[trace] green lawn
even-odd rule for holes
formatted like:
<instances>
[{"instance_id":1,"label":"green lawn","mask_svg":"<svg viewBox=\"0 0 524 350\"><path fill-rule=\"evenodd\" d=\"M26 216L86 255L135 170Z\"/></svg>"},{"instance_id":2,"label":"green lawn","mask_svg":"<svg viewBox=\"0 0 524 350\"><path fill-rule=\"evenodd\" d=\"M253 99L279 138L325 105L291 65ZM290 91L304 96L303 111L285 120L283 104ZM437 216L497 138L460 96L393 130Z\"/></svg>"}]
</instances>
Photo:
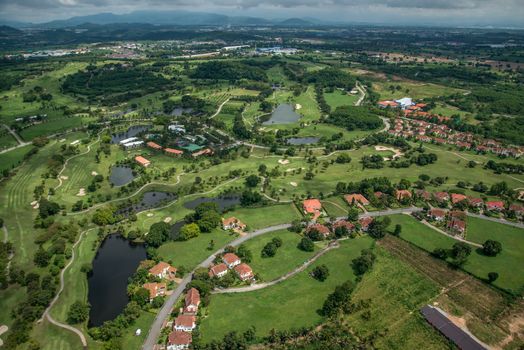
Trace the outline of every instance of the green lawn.
<instances>
[{"instance_id":1,"label":"green lawn","mask_svg":"<svg viewBox=\"0 0 524 350\"><path fill-rule=\"evenodd\" d=\"M321 201L323 208L329 216L341 217L342 216L347 216L349 208L346 202L342 198L337 196L333 196L325 199Z\"/></svg>"},{"instance_id":2,"label":"green lawn","mask_svg":"<svg viewBox=\"0 0 524 350\"><path fill-rule=\"evenodd\" d=\"M377 82L373 84L373 89L380 94L380 99L399 99L407 96L416 99L422 99L432 97L445 96L464 91L446 86L429 83L424 83L405 80L399 81ZM396 88L393 91L389 88L392 86ZM396 89L399 85L400 89Z\"/></svg>"},{"instance_id":3,"label":"green lawn","mask_svg":"<svg viewBox=\"0 0 524 350\"><path fill-rule=\"evenodd\" d=\"M208 317L201 317L200 331L205 342L222 338L229 331L244 331L255 325L257 335L262 336L267 335L271 329L286 330L306 326L311 326L322 322L322 317L316 312L322 305L327 295L333 291L335 286L355 278L350 265L351 260L360 254L360 250L371 247L372 239L366 236L353 240L343 241L340 248L336 249L321 257L305 271L277 285L253 292L212 295L207 311ZM327 264L330 274L326 281L320 283L309 276L309 272L318 264Z\"/></svg>"},{"instance_id":4,"label":"green lawn","mask_svg":"<svg viewBox=\"0 0 524 350\"><path fill-rule=\"evenodd\" d=\"M285 223L291 223L292 221L301 217L295 205L291 203L292 204L280 204L257 208L239 208L223 214L224 219L225 218L233 216L239 219L247 225L248 225L248 230L253 230Z\"/></svg>"},{"instance_id":5,"label":"green lawn","mask_svg":"<svg viewBox=\"0 0 524 350\"><path fill-rule=\"evenodd\" d=\"M344 106L353 105L357 102L359 95L351 95L344 91L340 91L336 90L336 91L328 93L324 93L324 97L327 103L331 108L333 110L340 106Z\"/></svg>"},{"instance_id":6,"label":"green lawn","mask_svg":"<svg viewBox=\"0 0 524 350\"><path fill-rule=\"evenodd\" d=\"M370 336L376 332L386 332L384 336L378 338L375 348L384 349L414 349L419 348L420 344L424 344L424 349L448 349L448 341L430 326L420 314L419 309L426 304L431 303L432 299L439 294L439 287L432 281L381 248L375 249L377 259L371 272L365 275L363 279L358 285L353 295L354 300L370 300L370 316L368 320L363 317L365 309L351 314L347 318L348 324L358 336Z\"/></svg>"},{"instance_id":7,"label":"green lawn","mask_svg":"<svg viewBox=\"0 0 524 350\"><path fill-rule=\"evenodd\" d=\"M299 266L315 253L313 252L304 252L297 247L302 237L296 233L291 232L287 230L283 230L266 234L252 239L246 242L245 246L252 252L253 258L249 264L252 268L254 272L260 274L261 279L265 281L269 281L277 278L291 271L295 268ZM264 259L261 255L262 248L275 237L281 238L283 242L282 246L278 248L276 256ZM317 247L315 251L319 249Z\"/></svg>"},{"instance_id":8,"label":"green lawn","mask_svg":"<svg viewBox=\"0 0 524 350\"><path fill-rule=\"evenodd\" d=\"M23 147L18 148L5 153L0 154L0 171L7 169L12 169L21 164L25 155L33 147L32 145L28 145Z\"/></svg>"},{"instance_id":9,"label":"green lawn","mask_svg":"<svg viewBox=\"0 0 524 350\"><path fill-rule=\"evenodd\" d=\"M216 250L224 246L235 238L236 234L229 233L220 229L216 229L209 233L201 233L198 237L185 241L171 241L158 248L158 254L166 261L172 261L172 264L176 267L183 266L191 270ZM215 247L211 250L208 249L209 243L212 239L215 243Z\"/></svg>"}]
</instances>

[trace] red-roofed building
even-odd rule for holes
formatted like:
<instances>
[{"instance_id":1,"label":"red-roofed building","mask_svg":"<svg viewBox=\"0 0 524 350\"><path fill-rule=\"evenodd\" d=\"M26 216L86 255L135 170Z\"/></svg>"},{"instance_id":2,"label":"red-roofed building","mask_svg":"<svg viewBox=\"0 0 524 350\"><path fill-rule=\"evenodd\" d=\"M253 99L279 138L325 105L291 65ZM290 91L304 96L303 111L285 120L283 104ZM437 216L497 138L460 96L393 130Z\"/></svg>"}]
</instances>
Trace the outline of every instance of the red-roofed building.
<instances>
[{"instance_id":1,"label":"red-roofed building","mask_svg":"<svg viewBox=\"0 0 524 350\"><path fill-rule=\"evenodd\" d=\"M234 270L242 281L245 281L253 278L254 276L253 272L250 266L244 263L239 264L241 265L235 266Z\"/></svg>"},{"instance_id":2,"label":"red-roofed building","mask_svg":"<svg viewBox=\"0 0 524 350\"><path fill-rule=\"evenodd\" d=\"M195 288L190 288L187 292L185 298L185 305L184 312L187 313L196 313L200 304L200 296L199 291Z\"/></svg>"},{"instance_id":3,"label":"red-roofed building","mask_svg":"<svg viewBox=\"0 0 524 350\"><path fill-rule=\"evenodd\" d=\"M228 269L226 265L224 263L220 263L211 267L209 270L209 276L211 277L215 277L220 278L227 274L228 273Z\"/></svg>"},{"instance_id":4,"label":"red-roofed building","mask_svg":"<svg viewBox=\"0 0 524 350\"><path fill-rule=\"evenodd\" d=\"M169 148L165 148L164 150L165 154L172 156L179 156L183 154L183 151L175 149Z\"/></svg>"},{"instance_id":5,"label":"red-roofed building","mask_svg":"<svg viewBox=\"0 0 524 350\"><path fill-rule=\"evenodd\" d=\"M445 202L449 201L450 197L448 193L446 192L435 192L433 195L434 199L439 202Z\"/></svg>"},{"instance_id":6,"label":"red-roofed building","mask_svg":"<svg viewBox=\"0 0 524 350\"><path fill-rule=\"evenodd\" d=\"M303 201L303 209L305 213L305 214L312 215L312 220L316 220L321 215L322 211L322 206L321 202L317 199L308 199Z\"/></svg>"},{"instance_id":7,"label":"red-roofed building","mask_svg":"<svg viewBox=\"0 0 524 350\"><path fill-rule=\"evenodd\" d=\"M470 197L469 196L468 201L469 206L479 208L483 207L484 203L484 201L480 198L476 198Z\"/></svg>"},{"instance_id":8,"label":"red-roofed building","mask_svg":"<svg viewBox=\"0 0 524 350\"><path fill-rule=\"evenodd\" d=\"M446 211L437 208L433 208L428 211L428 217L436 221L442 221L445 219L446 215Z\"/></svg>"},{"instance_id":9,"label":"red-roofed building","mask_svg":"<svg viewBox=\"0 0 524 350\"><path fill-rule=\"evenodd\" d=\"M213 151L211 149L207 148L204 149L191 154L194 157L198 157L204 155L212 155L213 153Z\"/></svg>"},{"instance_id":10,"label":"red-roofed building","mask_svg":"<svg viewBox=\"0 0 524 350\"><path fill-rule=\"evenodd\" d=\"M222 225L224 230L230 230L230 229L243 231L246 229L247 225L242 222L238 219L234 217L229 217L231 218L222 219Z\"/></svg>"},{"instance_id":11,"label":"red-roofed building","mask_svg":"<svg viewBox=\"0 0 524 350\"><path fill-rule=\"evenodd\" d=\"M384 193L380 191L378 191L374 192L374 194L375 198L380 199L384 197L385 195Z\"/></svg>"},{"instance_id":12,"label":"red-roofed building","mask_svg":"<svg viewBox=\"0 0 524 350\"><path fill-rule=\"evenodd\" d=\"M416 196L424 200L430 200L431 198L431 196L430 192L420 189L416 189L415 192Z\"/></svg>"},{"instance_id":13,"label":"red-roofed building","mask_svg":"<svg viewBox=\"0 0 524 350\"><path fill-rule=\"evenodd\" d=\"M140 165L144 167L148 167L151 163L150 161L145 158L141 156L136 156L135 158L135 162Z\"/></svg>"},{"instance_id":14,"label":"red-roofed building","mask_svg":"<svg viewBox=\"0 0 524 350\"><path fill-rule=\"evenodd\" d=\"M235 254L231 253L226 253L222 258L223 262L229 267L227 268L232 268L240 264L241 262L240 258Z\"/></svg>"},{"instance_id":15,"label":"red-roofed building","mask_svg":"<svg viewBox=\"0 0 524 350\"><path fill-rule=\"evenodd\" d=\"M500 201L489 201L485 203L487 211L495 211L499 212L503 210L504 210L504 202Z\"/></svg>"},{"instance_id":16,"label":"red-roofed building","mask_svg":"<svg viewBox=\"0 0 524 350\"><path fill-rule=\"evenodd\" d=\"M395 195L395 196L398 201L402 201L402 200L411 198L412 196L411 192L408 190L396 190Z\"/></svg>"},{"instance_id":17,"label":"red-roofed building","mask_svg":"<svg viewBox=\"0 0 524 350\"><path fill-rule=\"evenodd\" d=\"M466 214L464 211L454 210L453 210L449 212L449 217L452 218L463 220L465 220L467 215Z\"/></svg>"},{"instance_id":18,"label":"red-roofed building","mask_svg":"<svg viewBox=\"0 0 524 350\"><path fill-rule=\"evenodd\" d=\"M467 196L466 196L462 194L456 193L452 193L451 196L451 202L454 204L456 204L463 201L467 199Z\"/></svg>"},{"instance_id":19,"label":"red-roofed building","mask_svg":"<svg viewBox=\"0 0 524 350\"><path fill-rule=\"evenodd\" d=\"M150 148L156 150L162 150L162 146L159 145L154 142L150 141L151 142L147 142L146 145Z\"/></svg>"},{"instance_id":20,"label":"red-roofed building","mask_svg":"<svg viewBox=\"0 0 524 350\"><path fill-rule=\"evenodd\" d=\"M348 204L352 205L358 203L365 206L370 204L369 202L363 195L359 194L348 194L344 196L344 198Z\"/></svg>"},{"instance_id":21,"label":"red-roofed building","mask_svg":"<svg viewBox=\"0 0 524 350\"><path fill-rule=\"evenodd\" d=\"M389 107L391 108L395 108L399 107L399 104L397 102L393 101L392 101L386 100L388 101L382 101L378 102L378 106L381 108L385 108Z\"/></svg>"},{"instance_id":22,"label":"red-roofed building","mask_svg":"<svg viewBox=\"0 0 524 350\"><path fill-rule=\"evenodd\" d=\"M355 225L352 223L346 220L337 220L337 221L333 223L332 228L334 232L339 227L345 227L348 232L352 232L355 228Z\"/></svg>"},{"instance_id":23,"label":"red-roofed building","mask_svg":"<svg viewBox=\"0 0 524 350\"><path fill-rule=\"evenodd\" d=\"M175 330L169 334L167 343L166 350L181 350L189 348L189 347L192 342L192 337L191 333L180 331Z\"/></svg>"},{"instance_id":24,"label":"red-roofed building","mask_svg":"<svg viewBox=\"0 0 524 350\"><path fill-rule=\"evenodd\" d=\"M457 232L462 234L463 233L464 233L466 226L466 222L462 220L456 218L452 218L448 223L447 226L449 230Z\"/></svg>"},{"instance_id":25,"label":"red-roofed building","mask_svg":"<svg viewBox=\"0 0 524 350\"><path fill-rule=\"evenodd\" d=\"M176 317L174 323L174 329L178 331L187 332L191 332L196 326L196 317L193 315L183 314Z\"/></svg>"},{"instance_id":26,"label":"red-roofed building","mask_svg":"<svg viewBox=\"0 0 524 350\"><path fill-rule=\"evenodd\" d=\"M362 231L367 232L371 223L373 222L373 218L369 216L365 217L363 217L358 220L359 224L360 224L361 228Z\"/></svg>"},{"instance_id":27,"label":"red-roofed building","mask_svg":"<svg viewBox=\"0 0 524 350\"><path fill-rule=\"evenodd\" d=\"M312 224L307 227L306 232L308 233L314 230L315 230L321 234L325 237L329 236L330 232L329 228L324 225L316 223L314 224Z\"/></svg>"},{"instance_id":28,"label":"red-roofed building","mask_svg":"<svg viewBox=\"0 0 524 350\"><path fill-rule=\"evenodd\" d=\"M164 283L145 283L142 287L148 290L150 295L150 301L151 301L156 297L160 296L164 296L167 289L166 284Z\"/></svg>"},{"instance_id":29,"label":"red-roofed building","mask_svg":"<svg viewBox=\"0 0 524 350\"><path fill-rule=\"evenodd\" d=\"M516 216L520 217L524 216L524 207L520 205L516 204L511 204L509 207L509 211L515 212Z\"/></svg>"},{"instance_id":30,"label":"red-roofed building","mask_svg":"<svg viewBox=\"0 0 524 350\"><path fill-rule=\"evenodd\" d=\"M150 274L162 279L169 279L171 280L175 278L177 269L169 264L165 262L160 262L148 270Z\"/></svg>"}]
</instances>

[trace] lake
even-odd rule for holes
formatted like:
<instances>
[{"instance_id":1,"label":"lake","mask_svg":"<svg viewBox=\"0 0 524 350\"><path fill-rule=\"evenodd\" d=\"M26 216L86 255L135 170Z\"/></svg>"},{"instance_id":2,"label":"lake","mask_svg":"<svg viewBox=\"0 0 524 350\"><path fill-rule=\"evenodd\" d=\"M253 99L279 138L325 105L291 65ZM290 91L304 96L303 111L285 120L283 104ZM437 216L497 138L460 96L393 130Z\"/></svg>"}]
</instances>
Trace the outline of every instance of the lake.
<instances>
[{"instance_id":1,"label":"lake","mask_svg":"<svg viewBox=\"0 0 524 350\"><path fill-rule=\"evenodd\" d=\"M225 210L233 207L240 204L240 197L237 195L223 195L225 196L213 197L215 198L201 197L197 198L188 202L184 203L184 207L188 209L195 209L198 205L202 203L213 202L217 204L221 212Z\"/></svg>"},{"instance_id":2,"label":"lake","mask_svg":"<svg viewBox=\"0 0 524 350\"><path fill-rule=\"evenodd\" d=\"M114 134L113 134L111 139L111 143L116 144L120 143L119 142L128 138L134 137L140 133L148 130L152 126L144 125L135 125L137 126L132 126L125 132Z\"/></svg>"},{"instance_id":3,"label":"lake","mask_svg":"<svg viewBox=\"0 0 524 350\"><path fill-rule=\"evenodd\" d=\"M137 203L125 208L119 209L117 212L120 214L124 214L133 212L137 213L139 212L157 207L164 203L166 204L171 201L176 199L176 194L169 192L153 191L149 191L144 193L140 201Z\"/></svg>"},{"instance_id":4,"label":"lake","mask_svg":"<svg viewBox=\"0 0 524 350\"><path fill-rule=\"evenodd\" d=\"M171 113L171 116L180 116L183 114L187 113L191 113L193 110L193 108L187 108L177 107L176 109L175 107Z\"/></svg>"},{"instance_id":5,"label":"lake","mask_svg":"<svg viewBox=\"0 0 524 350\"><path fill-rule=\"evenodd\" d=\"M129 300L127 294L128 278L134 274L141 261L147 258L145 246L131 243L119 234L112 234L107 237L100 246L92 264L93 268L92 272L88 278L88 301L91 306L89 317L89 327L100 326L106 321L114 319L123 311Z\"/></svg>"},{"instance_id":6,"label":"lake","mask_svg":"<svg viewBox=\"0 0 524 350\"><path fill-rule=\"evenodd\" d=\"M291 104L280 104L272 113L270 119L263 123L263 125L284 124L288 124L293 123L299 120L301 116L296 112Z\"/></svg>"},{"instance_id":7,"label":"lake","mask_svg":"<svg viewBox=\"0 0 524 350\"><path fill-rule=\"evenodd\" d=\"M290 138L286 140L287 144L296 145L303 145L314 144L318 142L320 138L316 137L298 137L296 138Z\"/></svg>"},{"instance_id":8,"label":"lake","mask_svg":"<svg viewBox=\"0 0 524 350\"><path fill-rule=\"evenodd\" d=\"M131 182L134 178L135 177L133 173L132 168L125 166L113 166L111 169L109 180L114 186L122 186L127 184Z\"/></svg>"}]
</instances>

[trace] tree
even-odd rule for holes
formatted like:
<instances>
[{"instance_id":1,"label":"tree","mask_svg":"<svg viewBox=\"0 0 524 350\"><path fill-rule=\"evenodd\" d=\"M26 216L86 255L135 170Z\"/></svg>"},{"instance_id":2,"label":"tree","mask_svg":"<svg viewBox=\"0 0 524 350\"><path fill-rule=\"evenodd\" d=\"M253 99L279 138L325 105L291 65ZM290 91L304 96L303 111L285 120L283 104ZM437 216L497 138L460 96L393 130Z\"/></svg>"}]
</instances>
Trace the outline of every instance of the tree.
<instances>
[{"instance_id":1,"label":"tree","mask_svg":"<svg viewBox=\"0 0 524 350\"><path fill-rule=\"evenodd\" d=\"M352 281L348 281L336 287L334 292L328 295L327 299L325 300L321 310L322 315L329 317L335 316L341 311L345 312L349 311L351 304L351 294L354 288L354 285Z\"/></svg>"},{"instance_id":2,"label":"tree","mask_svg":"<svg viewBox=\"0 0 524 350\"><path fill-rule=\"evenodd\" d=\"M39 267L45 267L48 265L51 258L51 254L45 250L41 245L38 250L35 253L34 260L33 260L35 264Z\"/></svg>"},{"instance_id":3,"label":"tree","mask_svg":"<svg viewBox=\"0 0 524 350\"><path fill-rule=\"evenodd\" d=\"M148 290L144 288L139 288L133 295L131 299L141 306L145 306L148 302L149 303L150 294Z\"/></svg>"},{"instance_id":4,"label":"tree","mask_svg":"<svg viewBox=\"0 0 524 350\"><path fill-rule=\"evenodd\" d=\"M39 202L39 213L40 217L44 219L48 217L48 216L52 216L56 214L60 211L60 207L58 203L52 202L44 198L42 198Z\"/></svg>"},{"instance_id":5,"label":"tree","mask_svg":"<svg viewBox=\"0 0 524 350\"><path fill-rule=\"evenodd\" d=\"M368 232L369 236L370 236L375 239L380 239L384 237L386 233L386 228L389 224L390 223L390 219L386 217L382 220L374 219L369 225Z\"/></svg>"},{"instance_id":6,"label":"tree","mask_svg":"<svg viewBox=\"0 0 524 350\"><path fill-rule=\"evenodd\" d=\"M249 175L245 180L246 187L247 186L253 188L257 187L260 181L260 177L256 175Z\"/></svg>"},{"instance_id":7,"label":"tree","mask_svg":"<svg viewBox=\"0 0 524 350\"><path fill-rule=\"evenodd\" d=\"M3 218L0 218L0 227L1 229L4 225L4 221Z\"/></svg>"},{"instance_id":8,"label":"tree","mask_svg":"<svg viewBox=\"0 0 524 350\"><path fill-rule=\"evenodd\" d=\"M200 235L200 230L199 226L195 223L194 223L183 225L180 231L180 238L183 240L188 240L192 238L196 237Z\"/></svg>"},{"instance_id":9,"label":"tree","mask_svg":"<svg viewBox=\"0 0 524 350\"><path fill-rule=\"evenodd\" d=\"M453 262L454 265L459 266L464 264L467 258L471 253L472 250L470 246L463 242L456 242L452 247L450 254L454 261Z\"/></svg>"},{"instance_id":10,"label":"tree","mask_svg":"<svg viewBox=\"0 0 524 350\"><path fill-rule=\"evenodd\" d=\"M489 283L493 283L494 281L498 279L499 275L497 272L489 272L488 275L488 281Z\"/></svg>"},{"instance_id":11,"label":"tree","mask_svg":"<svg viewBox=\"0 0 524 350\"><path fill-rule=\"evenodd\" d=\"M272 239L272 243L274 243L277 248L281 247L283 243L282 239L279 237L275 237Z\"/></svg>"},{"instance_id":12,"label":"tree","mask_svg":"<svg viewBox=\"0 0 524 350\"><path fill-rule=\"evenodd\" d=\"M315 251L314 250L314 243L311 239L307 237L303 237L299 243L298 246L298 248L304 251L309 252Z\"/></svg>"},{"instance_id":13,"label":"tree","mask_svg":"<svg viewBox=\"0 0 524 350\"><path fill-rule=\"evenodd\" d=\"M493 257L494 256L498 255L501 251L502 250L502 246L500 242L493 240L486 240L483 245L482 247L482 251L484 255Z\"/></svg>"},{"instance_id":14,"label":"tree","mask_svg":"<svg viewBox=\"0 0 524 350\"><path fill-rule=\"evenodd\" d=\"M338 155L335 161L340 164L345 164L350 163L352 159L351 158L348 154L343 153L339 155Z\"/></svg>"},{"instance_id":15,"label":"tree","mask_svg":"<svg viewBox=\"0 0 524 350\"><path fill-rule=\"evenodd\" d=\"M266 258L275 256L278 248L273 242L268 242L263 248L261 254L262 257Z\"/></svg>"},{"instance_id":16,"label":"tree","mask_svg":"<svg viewBox=\"0 0 524 350\"><path fill-rule=\"evenodd\" d=\"M354 222L358 220L359 214L358 209L354 207L353 207L349 209L348 214L348 220Z\"/></svg>"},{"instance_id":17,"label":"tree","mask_svg":"<svg viewBox=\"0 0 524 350\"><path fill-rule=\"evenodd\" d=\"M362 275L371 269L376 259L375 255L372 251L368 249L365 249L361 251L361 256L356 258L352 260L352 267L356 275Z\"/></svg>"},{"instance_id":18,"label":"tree","mask_svg":"<svg viewBox=\"0 0 524 350\"><path fill-rule=\"evenodd\" d=\"M252 261L252 252L243 244L241 244L238 248L236 253L239 258L244 262L248 263Z\"/></svg>"},{"instance_id":19,"label":"tree","mask_svg":"<svg viewBox=\"0 0 524 350\"><path fill-rule=\"evenodd\" d=\"M79 301L75 301L70 307L67 315L67 319L68 323L73 324L74 324L80 323L88 319L89 314L89 305L83 302Z\"/></svg>"},{"instance_id":20,"label":"tree","mask_svg":"<svg viewBox=\"0 0 524 350\"><path fill-rule=\"evenodd\" d=\"M399 237L402 229L402 226L400 224L396 224L395 227L393 234L393 235L398 237L398 235Z\"/></svg>"},{"instance_id":21,"label":"tree","mask_svg":"<svg viewBox=\"0 0 524 350\"><path fill-rule=\"evenodd\" d=\"M445 260L448 258L449 254L447 250L442 248L435 248L431 254L435 257L439 259Z\"/></svg>"},{"instance_id":22,"label":"tree","mask_svg":"<svg viewBox=\"0 0 524 350\"><path fill-rule=\"evenodd\" d=\"M313 278L314 278L322 282L326 280L329 275L329 271L328 267L324 264L314 268L311 274Z\"/></svg>"},{"instance_id":23,"label":"tree","mask_svg":"<svg viewBox=\"0 0 524 350\"><path fill-rule=\"evenodd\" d=\"M221 221L221 218L219 213L213 210L211 210L203 213L197 223L198 226L202 232L210 232L215 228L219 226Z\"/></svg>"},{"instance_id":24,"label":"tree","mask_svg":"<svg viewBox=\"0 0 524 350\"><path fill-rule=\"evenodd\" d=\"M153 308L158 309L162 307L164 303L164 297L160 296L158 296L153 299L151 304Z\"/></svg>"},{"instance_id":25,"label":"tree","mask_svg":"<svg viewBox=\"0 0 524 350\"><path fill-rule=\"evenodd\" d=\"M257 192L249 190L247 190L242 192L240 200L242 206L249 206L258 203L262 201L262 196Z\"/></svg>"},{"instance_id":26,"label":"tree","mask_svg":"<svg viewBox=\"0 0 524 350\"><path fill-rule=\"evenodd\" d=\"M147 244L153 247L159 247L163 243L169 238L171 229L170 225L162 221L162 222L155 223L150 226L149 233L145 236L145 240Z\"/></svg>"}]
</instances>

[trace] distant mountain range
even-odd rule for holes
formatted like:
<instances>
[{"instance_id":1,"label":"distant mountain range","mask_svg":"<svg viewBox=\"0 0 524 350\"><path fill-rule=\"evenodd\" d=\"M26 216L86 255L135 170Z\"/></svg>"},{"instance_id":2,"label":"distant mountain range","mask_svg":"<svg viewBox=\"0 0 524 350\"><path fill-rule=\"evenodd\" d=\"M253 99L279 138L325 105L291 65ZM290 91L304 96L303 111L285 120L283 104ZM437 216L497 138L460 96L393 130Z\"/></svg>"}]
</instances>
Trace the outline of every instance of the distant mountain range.
<instances>
[{"instance_id":1,"label":"distant mountain range","mask_svg":"<svg viewBox=\"0 0 524 350\"><path fill-rule=\"evenodd\" d=\"M0 24L6 25L17 28L29 27L52 28L62 28L76 26L88 23L100 25L126 23L138 23L158 25L203 26L207 25L216 26L223 26L274 25L296 27L300 27L324 24L329 24L316 19L292 18L281 20L275 20L258 17L238 16L231 16L213 13L182 11L137 11L126 14L102 13L90 15L73 17L63 20L58 20L42 23L30 23L16 22L0 19Z\"/></svg>"}]
</instances>

